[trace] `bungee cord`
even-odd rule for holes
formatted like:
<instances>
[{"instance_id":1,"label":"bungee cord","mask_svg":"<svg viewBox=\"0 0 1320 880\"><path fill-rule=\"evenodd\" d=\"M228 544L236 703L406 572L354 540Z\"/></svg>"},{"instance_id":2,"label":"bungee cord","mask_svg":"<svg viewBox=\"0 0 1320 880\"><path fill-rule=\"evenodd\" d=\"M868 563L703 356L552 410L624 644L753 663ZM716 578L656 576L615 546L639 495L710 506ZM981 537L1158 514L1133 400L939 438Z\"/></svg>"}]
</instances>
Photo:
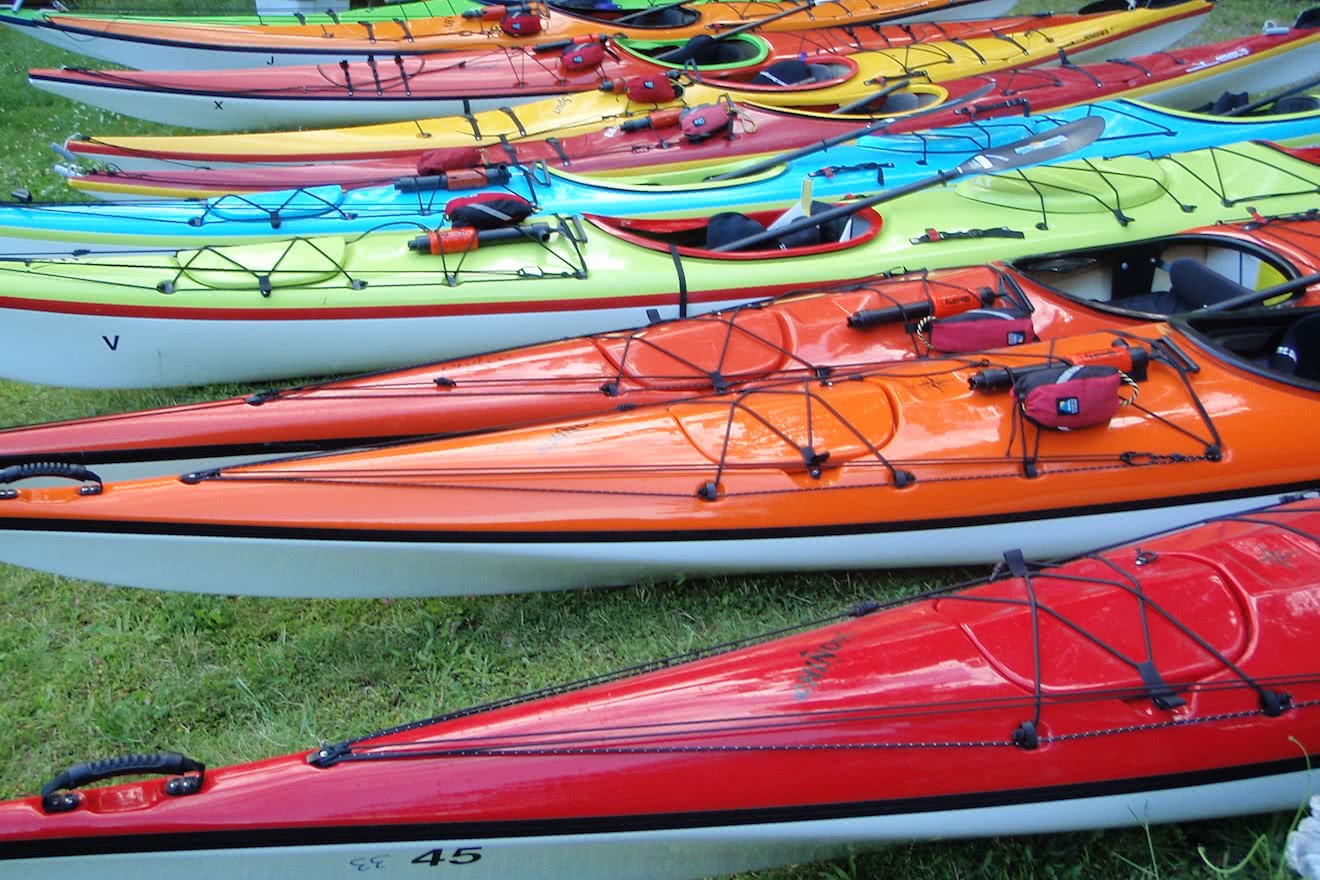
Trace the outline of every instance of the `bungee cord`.
<instances>
[{"instance_id":1,"label":"bungee cord","mask_svg":"<svg viewBox=\"0 0 1320 880\"><path fill-rule=\"evenodd\" d=\"M835 482L813 485L810 491L842 492L972 479L1023 479L1043 475L1162 466L1220 460L1221 439L1200 401L1192 406L1210 437L1204 437L1163 417L1146 419L1196 443L1198 448L1155 451L1116 448L1112 452L1080 453L1063 450L1041 453L1040 442L1049 429L1036 428L1028 449L1028 430L1016 405L1005 395L1006 416L1013 432L1002 458L970 456L953 460L890 455L825 394L825 387L844 382L867 382L883 378L914 381L918 375L960 377L970 370L985 368L986 359L948 357L923 361L895 361L849 375L834 374L823 380L797 379L753 385L722 398L696 398L685 404L716 411L727 409L713 465L659 461L592 465L487 465L471 468L436 466L299 468L300 459L264 464L255 470L241 465L191 473L184 480L190 484L217 481L276 482L408 489L651 498L698 498L706 502L801 493L798 486L731 486L725 480L729 475L803 472L818 481L827 469L844 475ZM784 459L740 461L730 448L735 424L757 426L792 455ZM818 447L816 432L827 425L861 450L840 464L830 463L830 450ZM661 486L643 490L624 478L640 472L669 478L691 475L696 486L684 489ZM546 476L599 476L606 482L582 486L544 485L505 482L508 478ZM1066 362L1049 352L1019 356L1007 362L1009 371ZM798 399L805 418L773 401ZM1197 395L1184 374L1179 371L1181 389L1194 401ZM879 468L886 478L878 483L866 475ZM885 397L884 385L876 385L868 393ZM1013 449L1019 431L1024 449L1019 455ZM849 398L845 403L856 409L860 401ZM1144 341L1158 352L1158 340ZM1016 357L1011 349L997 356ZM1051 435L1052 446L1064 442Z\"/></svg>"},{"instance_id":2,"label":"bungee cord","mask_svg":"<svg viewBox=\"0 0 1320 880\"><path fill-rule=\"evenodd\" d=\"M1293 700L1284 689L1320 684L1320 672L1300 672L1254 676L1149 593L1142 579L1160 557L1147 551L1119 547L1060 563L1029 564L1012 551L990 576L883 602L866 602L835 615L460 710L323 746L308 761L323 768L341 763L487 756L532 757L536 756L937 749L1036 748L1044 744L1138 733L1177 727L1221 724L1255 716L1273 717L1320 707L1320 699ZM437 734L402 743L378 742L449 722L723 655L742 648L870 616L876 612L937 602L990 603L1023 610L1030 620L1030 692L959 699L867 704L842 708L804 707L799 710L699 717L677 721L655 720L479 735ZM1110 589L1134 599L1136 619L1123 627L1137 633L1144 656L1132 656L1040 595L1037 583L1050 584L1052 594L1061 584ZM1044 684L1055 655L1045 652L1040 622L1044 617L1058 624L1053 640L1064 634L1096 647L1132 672L1132 683L1059 689ZM1041 728L1068 706L1148 698L1164 718L1078 730ZM897 732L914 720L985 715L987 725L1022 709L1032 712L1030 721L977 740L915 739ZM1151 614L1170 626L1181 644L1210 664L1211 671L1168 679L1160 673L1150 629ZM1259 510L1208 519L1253 529L1276 529L1320 544L1320 536L1273 519L1320 512L1313 503L1284 510ZM1235 709L1218 704L1195 715L1188 702L1199 695L1230 694L1242 691L1256 695L1254 707ZM740 739L829 728L834 739L817 742L774 740L741 743ZM683 743L674 738L728 737L724 742ZM1108 577L1074 570L1088 563L1112 574ZM858 730L867 725L891 726L895 732ZM883 650L883 640L866 646L869 651Z\"/></svg>"}]
</instances>

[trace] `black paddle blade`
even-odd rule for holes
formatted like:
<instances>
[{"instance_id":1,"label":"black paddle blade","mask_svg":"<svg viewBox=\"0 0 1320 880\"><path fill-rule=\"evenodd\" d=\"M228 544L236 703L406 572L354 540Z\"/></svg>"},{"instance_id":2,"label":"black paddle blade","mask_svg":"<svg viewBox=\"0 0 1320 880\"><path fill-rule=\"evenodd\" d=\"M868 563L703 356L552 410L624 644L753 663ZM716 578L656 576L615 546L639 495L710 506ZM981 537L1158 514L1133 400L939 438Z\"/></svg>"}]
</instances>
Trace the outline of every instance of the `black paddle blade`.
<instances>
[{"instance_id":1,"label":"black paddle blade","mask_svg":"<svg viewBox=\"0 0 1320 880\"><path fill-rule=\"evenodd\" d=\"M1016 142L987 150L966 160L948 173L952 176L1001 172L1025 166L1049 162L1072 153L1097 140L1105 129L1104 120L1098 117L1087 117L1060 126Z\"/></svg>"}]
</instances>

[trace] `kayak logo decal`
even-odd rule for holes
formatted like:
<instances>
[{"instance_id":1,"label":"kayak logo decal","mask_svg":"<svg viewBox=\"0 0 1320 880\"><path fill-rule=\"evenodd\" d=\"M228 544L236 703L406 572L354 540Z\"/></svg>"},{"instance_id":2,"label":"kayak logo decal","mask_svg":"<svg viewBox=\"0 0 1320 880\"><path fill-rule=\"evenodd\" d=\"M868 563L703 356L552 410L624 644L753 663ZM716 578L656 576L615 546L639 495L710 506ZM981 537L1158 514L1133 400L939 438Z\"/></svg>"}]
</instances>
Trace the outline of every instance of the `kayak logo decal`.
<instances>
[{"instance_id":1,"label":"kayak logo decal","mask_svg":"<svg viewBox=\"0 0 1320 880\"><path fill-rule=\"evenodd\" d=\"M1212 59L1206 61L1202 61L1187 68L1186 73L1190 73L1211 68L1226 63L1246 57L1251 54L1251 50L1245 47L1241 47L1233 51L1219 54Z\"/></svg>"},{"instance_id":2,"label":"kayak logo decal","mask_svg":"<svg viewBox=\"0 0 1320 880\"><path fill-rule=\"evenodd\" d=\"M815 648L801 651L800 655L803 659L803 665L795 680L794 693L794 700L804 700L811 696L817 687L825 678L836 661L839 651L851 638L845 633L839 633L829 640L820 644Z\"/></svg>"},{"instance_id":3,"label":"kayak logo decal","mask_svg":"<svg viewBox=\"0 0 1320 880\"><path fill-rule=\"evenodd\" d=\"M113 338L103 335L102 334L101 338L108 348L109 350L113 352L118 350L120 340L120 336L116 334Z\"/></svg>"}]
</instances>

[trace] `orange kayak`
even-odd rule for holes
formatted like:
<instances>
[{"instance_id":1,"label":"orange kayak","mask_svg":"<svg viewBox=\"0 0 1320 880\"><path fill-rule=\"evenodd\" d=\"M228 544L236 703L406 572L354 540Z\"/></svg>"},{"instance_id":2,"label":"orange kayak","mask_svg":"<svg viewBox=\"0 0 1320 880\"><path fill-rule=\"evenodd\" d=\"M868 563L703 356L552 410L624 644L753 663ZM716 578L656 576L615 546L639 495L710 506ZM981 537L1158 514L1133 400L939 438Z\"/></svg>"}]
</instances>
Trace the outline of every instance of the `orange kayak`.
<instances>
[{"instance_id":1,"label":"orange kayak","mask_svg":"<svg viewBox=\"0 0 1320 880\"><path fill-rule=\"evenodd\" d=\"M1237 286L1259 289L1320 272L1320 216L1212 226L1146 241L997 264L886 277L800 293L734 310L396 370L188 405L0 430L0 466L57 460L95 467L102 477L157 474L256 457L314 451L429 435L470 433L552 420L577 419L744 387L751 383L798 378L938 353L931 344L954 345L941 329L919 325L924 315L939 315L938 325L958 329L973 309L1019 309L1028 314L1032 333L1044 340L1132 325L1193 304L1151 291L1170 287L1169 272L1155 269L1195 253L1197 266L1181 266L1182 286L1218 285L1222 296L1232 295ZM1319 284L1280 298L1292 305L1320 305ZM1093 300L1095 275L1109 274L1114 294L1108 301ZM996 325L988 339L975 336L961 345L1009 341ZM1149 278L1132 278L1122 265L1149 266ZM889 308L887 320L854 319Z\"/></svg>"},{"instance_id":2,"label":"orange kayak","mask_svg":"<svg viewBox=\"0 0 1320 880\"><path fill-rule=\"evenodd\" d=\"M40 475L71 477L81 485L8 489L0 506L0 560L60 574L140 587L235 594L342 597L509 592L610 584L683 575L969 563L993 560L1009 545L1035 557L1050 557L1258 504L1320 480L1311 432L1277 428L1320 421L1320 308L1198 312L1190 318L958 356L901 361L747 386L732 392L588 419L135 481L105 483L76 465L8 470L4 478Z\"/></svg>"}]
</instances>

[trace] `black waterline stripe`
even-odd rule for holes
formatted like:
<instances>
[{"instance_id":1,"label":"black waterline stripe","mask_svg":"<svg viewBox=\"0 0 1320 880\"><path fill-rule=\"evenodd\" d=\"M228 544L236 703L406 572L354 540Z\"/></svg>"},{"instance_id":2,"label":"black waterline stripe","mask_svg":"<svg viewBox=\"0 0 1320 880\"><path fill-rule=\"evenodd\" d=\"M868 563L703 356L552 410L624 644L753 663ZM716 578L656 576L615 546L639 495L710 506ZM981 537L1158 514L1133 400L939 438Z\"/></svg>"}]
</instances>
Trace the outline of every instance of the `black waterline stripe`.
<instances>
[{"instance_id":1,"label":"black waterline stripe","mask_svg":"<svg viewBox=\"0 0 1320 880\"><path fill-rule=\"evenodd\" d=\"M575 819L249 829L234 831L51 839L0 845L0 860L107 854L401 842L441 841L658 831L771 823L859 818L1023 805L1164 790L1252 779L1308 770L1320 754L1248 765L1099 782L912 798L803 806L644 815L584 817Z\"/></svg>"},{"instance_id":2,"label":"black waterline stripe","mask_svg":"<svg viewBox=\"0 0 1320 880\"><path fill-rule=\"evenodd\" d=\"M1152 508L1170 507L1313 490L1317 482L1314 478L1304 481L1188 495L1133 499L1115 503L985 515L839 525L748 529L664 530L648 531L456 531L347 528L312 528L234 524L79 520L75 519L0 517L0 531L22 531L187 536L200 537L343 541L365 543L393 542L419 544L444 543L492 544L605 543L744 540L840 536L907 532L1041 521L1081 516L1147 511Z\"/></svg>"}]
</instances>

